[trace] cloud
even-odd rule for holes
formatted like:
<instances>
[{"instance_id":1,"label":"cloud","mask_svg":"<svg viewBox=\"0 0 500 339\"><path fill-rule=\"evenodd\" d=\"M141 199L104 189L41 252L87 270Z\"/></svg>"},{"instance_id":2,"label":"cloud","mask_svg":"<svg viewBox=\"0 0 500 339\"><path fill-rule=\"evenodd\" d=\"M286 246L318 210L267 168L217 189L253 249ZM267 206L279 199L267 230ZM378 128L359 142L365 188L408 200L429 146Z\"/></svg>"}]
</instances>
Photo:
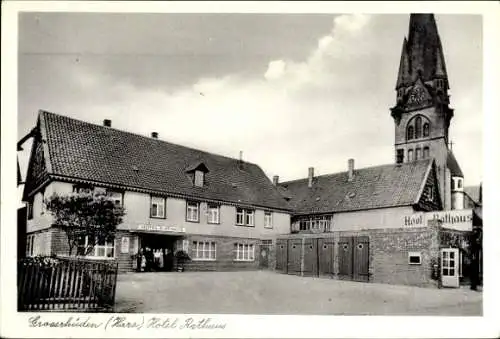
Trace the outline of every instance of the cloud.
<instances>
[{"instance_id":1,"label":"cloud","mask_svg":"<svg viewBox=\"0 0 500 339\"><path fill-rule=\"evenodd\" d=\"M58 110L74 117L99 123L105 118L112 118L114 127L145 135L157 131L161 139L237 158L241 149L245 159L259 164L270 175L278 174L284 180L306 176L308 166L315 166L317 174L322 174L346 170L348 158L356 158L356 168L393 162L394 125L389 110L395 100L393 91L399 59L400 43L404 34L399 30L387 29L387 19L382 16L356 15L342 15L333 18L331 30L317 39L316 45L302 61L284 58L271 60L262 66L262 73L247 78L236 74L222 74L218 77L202 78L187 86L169 91L138 86L128 82L118 81L109 75L96 73L91 68L82 66L67 73L73 81L73 91L82 91L88 99L83 106L70 101L59 105ZM406 20L401 20L402 28L407 25Z\"/></svg>"}]
</instances>

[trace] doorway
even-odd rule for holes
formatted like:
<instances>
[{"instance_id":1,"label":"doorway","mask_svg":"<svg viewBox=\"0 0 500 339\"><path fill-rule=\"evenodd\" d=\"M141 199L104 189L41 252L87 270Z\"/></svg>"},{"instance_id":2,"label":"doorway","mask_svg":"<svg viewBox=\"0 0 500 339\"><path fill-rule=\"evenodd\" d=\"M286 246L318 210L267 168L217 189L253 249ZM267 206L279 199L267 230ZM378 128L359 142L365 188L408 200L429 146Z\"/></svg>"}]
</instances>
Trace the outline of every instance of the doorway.
<instances>
[{"instance_id":1,"label":"doorway","mask_svg":"<svg viewBox=\"0 0 500 339\"><path fill-rule=\"evenodd\" d=\"M175 251L175 244L177 239L178 238L170 235L156 234L150 234L142 233L139 238L140 241L139 246L140 249L138 259L138 265L137 263L138 270L144 272L173 271L175 259L174 255Z\"/></svg>"}]
</instances>

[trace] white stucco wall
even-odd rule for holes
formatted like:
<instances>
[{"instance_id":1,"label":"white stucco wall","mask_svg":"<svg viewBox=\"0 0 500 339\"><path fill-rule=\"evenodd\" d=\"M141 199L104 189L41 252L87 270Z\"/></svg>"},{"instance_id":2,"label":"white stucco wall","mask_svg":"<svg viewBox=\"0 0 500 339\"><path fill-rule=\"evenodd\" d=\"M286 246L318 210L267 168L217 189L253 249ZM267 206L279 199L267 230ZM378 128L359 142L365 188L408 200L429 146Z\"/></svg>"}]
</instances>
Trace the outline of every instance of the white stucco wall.
<instances>
[{"instance_id":1,"label":"white stucco wall","mask_svg":"<svg viewBox=\"0 0 500 339\"><path fill-rule=\"evenodd\" d=\"M397 228L404 227L404 220L405 216L411 216L414 212L413 208L408 206L409 207L397 207L347 212L341 212L333 214L332 231L354 231L366 229Z\"/></svg>"},{"instance_id":2,"label":"white stucco wall","mask_svg":"<svg viewBox=\"0 0 500 339\"><path fill-rule=\"evenodd\" d=\"M207 202L200 203L200 209L199 222L192 222L186 221L186 200L177 198L166 198L166 219L150 218L150 206L151 198L149 194L127 191L124 195L124 206L126 214L123 223L117 228L131 230L136 229L141 225L159 226L160 228L171 227L189 234L214 235L253 238L271 238L278 234L286 234L290 232L290 214L272 211L273 228L264 228L264 209L256 209L254 217L254 227L236 226L236 206L220 205L220 224L208 224L207 219ZM42 213L42 193L40 192L34 196L33 219L27 221L27 232L30 233L51 227L52 218L49 212ZM44 197L47 198L55 192L59 194L70 194L73 190L73 184L61 182L52 182L45 189Z\"/></svg>"}]
</instances>

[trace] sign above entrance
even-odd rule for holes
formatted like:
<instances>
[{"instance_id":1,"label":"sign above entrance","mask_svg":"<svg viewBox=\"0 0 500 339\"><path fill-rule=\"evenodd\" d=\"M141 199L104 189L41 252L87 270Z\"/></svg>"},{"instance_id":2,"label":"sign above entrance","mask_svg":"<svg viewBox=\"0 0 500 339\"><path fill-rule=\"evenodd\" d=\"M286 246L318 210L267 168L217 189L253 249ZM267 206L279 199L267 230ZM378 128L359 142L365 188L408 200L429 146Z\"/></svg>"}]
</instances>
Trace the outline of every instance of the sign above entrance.
<instances>
[{"instance_id":1,"label":"sign above entrance","mask_svg":"<svg viewBox=\"0 0 500 339\"><path fill-rule=\"evenodd\" d=\"M403 223L404 227L424 227L428 226L429 221L437 220L441 221L441 227L453 229L457 230L468 231L472 230L472 225L473 215L471 209L466 209L464 210L459 210L441 211L416 213L408 216L404 216Z\"/></svg>"},{"instance_id":2,"label":"sign above entrance","mask_svg":"<svg viewBox=\"0 0 500 339\"><path fill-rule=\"evenodd\" d=\"M185 228L182 228L174 226L155 225L149 224L139 224L136 229L139 231L150 231L165 232L184 233L186 232Z\"/></svg>"}]
</instances>

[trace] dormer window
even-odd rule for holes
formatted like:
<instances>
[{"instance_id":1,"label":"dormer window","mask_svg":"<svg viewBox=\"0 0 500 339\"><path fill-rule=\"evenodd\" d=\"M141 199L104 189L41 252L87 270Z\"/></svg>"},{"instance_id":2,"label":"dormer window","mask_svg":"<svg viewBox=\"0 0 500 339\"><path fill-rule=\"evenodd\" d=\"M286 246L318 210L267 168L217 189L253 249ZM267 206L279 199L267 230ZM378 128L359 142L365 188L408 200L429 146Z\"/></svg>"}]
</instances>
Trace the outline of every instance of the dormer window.
<instances>
[{"instance_id":1,"label":"dormer window","mask_svg":"<svg viewBox=\"0 0 500 339\"><path fill-rule=\"evenodd\" d=\"M444 89L444 80L442 79L437 79L436 82L436 88L441 90Z\"/></svg>"},{"instance_id":2,"label":"dormer window","mask_svg":"<svg viewBox=\"0 0 500 339\"><path fill-rule=\"evenodd\" d=\"M199 187L204 187L206 183L205 176L209 171L207 167L204 163L200 162L198 162L191 166L186 169L186 172L191 179L194 186Z\"/></svg>"},{"instance_id":3,"label":"dormer window","mask_svg":"<svg viewBox=\"0 0 500 339\"><path fill-rule=\"evenodd\" d=\"M202 170L197 170L195 171L194 182L195 186L199 187L203 187L204 183L204 172L200 171Z\"/></svg>"}]
</instances>

